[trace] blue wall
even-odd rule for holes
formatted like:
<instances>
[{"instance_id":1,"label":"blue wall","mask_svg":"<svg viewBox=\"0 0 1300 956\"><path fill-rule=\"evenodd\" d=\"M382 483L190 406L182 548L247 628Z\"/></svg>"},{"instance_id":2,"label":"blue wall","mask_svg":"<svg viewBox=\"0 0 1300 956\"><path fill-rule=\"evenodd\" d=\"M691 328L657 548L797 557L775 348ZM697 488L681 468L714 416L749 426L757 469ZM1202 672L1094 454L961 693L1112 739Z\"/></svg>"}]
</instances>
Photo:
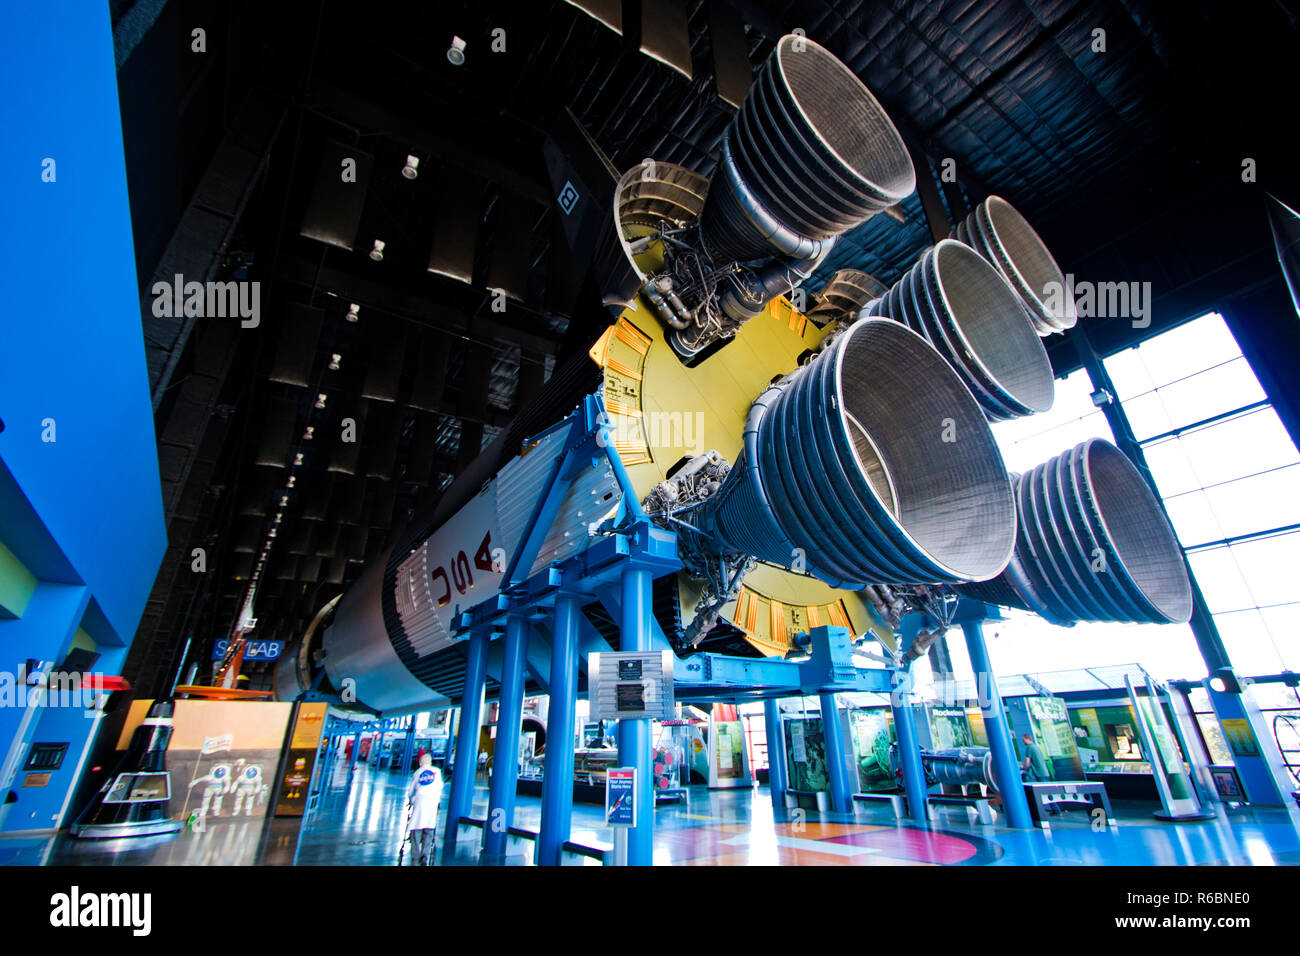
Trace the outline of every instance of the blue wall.
<instances>
[{"instance_id":1,"label":"blue wall","mask_svg":"<svg viewBox=\"0 0 1300 956\"><path fill-rule=\"evenodd\" d=\"M0 469L7 472L7 496L0 496L0 538L39 577L87 585L91 598L87 627L100 644L131 641L166 546L154 428L144 354L108 3L78 0L56 11L39 4L9 6L0 40L0 129L5 130L0 165L5 201L0 246ZM43 160L55 160L55 182L42 182ZM42 441L45 419L54 419L55 442ZM41 529L17 512L36 513ZM15 494L25 497L29 510L14 503ZM49 553L51 539L61 554Z\"/></svg>"}]
</instances>

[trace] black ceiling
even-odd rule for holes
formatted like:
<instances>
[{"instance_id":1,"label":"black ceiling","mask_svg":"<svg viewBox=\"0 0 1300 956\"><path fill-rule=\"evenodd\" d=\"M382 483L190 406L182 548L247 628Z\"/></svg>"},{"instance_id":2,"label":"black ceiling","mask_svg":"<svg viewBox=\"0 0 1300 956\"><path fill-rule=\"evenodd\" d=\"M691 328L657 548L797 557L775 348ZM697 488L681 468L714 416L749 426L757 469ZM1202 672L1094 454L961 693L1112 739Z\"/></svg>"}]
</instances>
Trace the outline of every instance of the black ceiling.
<instances>
[{"instance_id":1,"label":"black ceiling","mask_svg":"<svg viewBox=\"0 0 1300 956\"><path fill-rule=\"evenodd\" d=\"M541 153L547 130L569 108L620 170L648 157L709 171L733 109L716 96L708 3L687 0L692 80L638 51L637 10L671 10L651 0L624 4L624 37L562 0L522 4L445 2L360 10L353 4L147 3L113 5L125 143L170 546L125 671L147 693L166 691L188 638L193 662L232 627L261 551L276 531L257 594L258 635L288 640L500 431L563 358L585 349L607 315L567 258ZM1286 322L1259 193L1264 186L1293 202L1290 155L1298 20L1294 3L1231 4L1182 2L733 2L752 64L759 65L780 35L798 27L841 57L887 106L927 176L951 158L958 183L935 183L950 220L992 191L1008 198L1033 221L1066 268L1081 277L1154 281L1156 329L1232 301L1268 384L1294 383L1294 314ZM262 283L261 325L156 320L148 310L150 282L183 266L215 278L249 278ZM903 223L880 215L844 238L822 270L860 267L889 282L906 269L933 236L917 195L902 204ZM337 149L373 157L352 250L300 235L323 166L337 161ZM470 282L429 272L430 247L456 207L474 216ZM1095 322L1087 333L1101 348L1118 348L1139 334L1125 323ZM1078 362L1072 336L1055 337L1050 350L1059 372ZM466 64L456 68L445 56L453 34L466 39ZM510 280L514 293L498 313L490 289ZM1242 159L1256 159L1259 183L1242 183ZM399 175L407 154L421 159L416 181ZM339 442L345 418L358 423L355 445ZM194 28L206 30L206 53L192 52ZM1294 410L1290 391L1276 397L1288 422ZM386 242L382 263L368 257L374 239ZM205 548L206 571L194 571L194 548ZM495 29L504 29L505 52L492 51ZM360 304L360 321L345 321L349 303Z\"/></svg>"}]
</instances>

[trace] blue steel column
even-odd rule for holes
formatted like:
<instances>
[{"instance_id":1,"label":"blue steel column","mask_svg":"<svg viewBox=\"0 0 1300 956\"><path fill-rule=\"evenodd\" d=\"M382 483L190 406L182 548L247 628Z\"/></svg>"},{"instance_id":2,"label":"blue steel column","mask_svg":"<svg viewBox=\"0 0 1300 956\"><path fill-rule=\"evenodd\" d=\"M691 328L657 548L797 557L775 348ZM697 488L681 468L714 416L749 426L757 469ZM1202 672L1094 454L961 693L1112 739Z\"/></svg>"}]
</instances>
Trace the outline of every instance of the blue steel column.
<instances>
[{"instance_id":1,"label":"blue steel column","mask_svg":"<svg viewBox=\"0 0 1300 956\"><path fill-rule=\"evenodd\" d=\"M899 682L891 694L891 705L906 796L908 815L914 823L926 826L929 822L926 798L927 789L910 698L911 676L907 671L900 671L895 674Z\"/></svg>"},{"instance_id":2,"label":"blue steel column","mask_svg":"<svg viewBox=\"0 0 1300 956\"><path fill-rule=\"evenodd\" d=\"M833 811L839 813L851 813L852 794L846 764L846 742L839 719L836 694L832 692L823 692L819 695L825 748L829 766L831 806Z\"/></svg>"},{"instance_id":3,"label":"blue steel column","mask_svg":"<svg viewBox=\"0 0 1300 956\"><path fill-rule=\"evenodd\" d=\"M622 767L635 767L637 771L636 809L638 824L629 829L627 863L632 866L647 866L653 863L653 838L654 808L650 761L651 754L650 719L619 720L618 733L619 762ZM626 651L652 651L650 623L652 592L652 578L649 570L635 567L630 561L621 574L621 650Z\"/></svg>"},{"instance_id":4,"label":"blue steel column","mask_svg":"<svg viewBox=\"0 0 1300 956\"><path fill-rule=\"evenodd\" d=\"M524 690L524 667L527 653L528 623L522 615L510 615L504 640L500 697L487 820L484 829L482 856L484 862L498 863L505 855L508 828L513 825L513 815L516 797Z\"/></svg>"},{"instance_id":5,"label":"blue steel column","mask_svg":"<svg viewBox=\"0 0 1300 956\"><path fill-rule=\"evenodd\" d=\"M465 681L461 699L461 715L456 745L456 755L447 806L444 842L444 855L449 858L454 855L460 818L467 815L472 807L482 710L483 692L486 676L486 656L490 635L485 632L475 632L469 639Z\"/></svg>"},{"instance_id":6,"label":"blue steel column","mask_svg":"<svg viewBox=\"0 0 1300 956\"><path fill-rule=\"evenodd\" d=\"M764 711L769 769L769 789L772 802L774 818L782 820L785 809L785 797L788 787L782 720L777 699L764 700Z\"/></svg>"},{"instance_id":7,"label":"blue steel column","mask_svg":"<svg viewBox=\"0 0 1300 956\"><path fill-rule=\"evenodd\" d=\"M354 734L349 759L348 779L349 785L355 772L359 756L361 737L361 731L357 730Z\"/></svg>"},{"instance_id":8,"label":"blue steel column","mask_svg":"<svg viewBox=\"0 0 1300 956\"><path fill-rule=\"evenodd\" d=\"M556 601L554 613L554 631L550 673L550 696L547 722L548 728L542 789L540 829L537 845L537 865L559 865L563 845L570 837L574 783L574 732L578 667L577 653L579 601L574 597L562 594Z\"/></svg>"},{"instance_id":9,"label":"blue steel column","mask_svg":"<svg viewBox=\"0 0 1300 956\"><path fill-rule=\"evenodd\" d=\"M410 728L409 726L403 745L400 766L401 771L405 772L409 772L413 770L412 763L412 759L414 751L415 731L413 720ZM390 763L390 771L396 769L391 761Z\"/></svg>"},{"instance_id":10,"label":"blue steel column","mask_svg":"<svg viewBox=\"0 0 1300 956\"><path fill-rule=\"evenodd\" d=\"M992 756L994 775L1009 825L1016 828L1032 828L1032 821L1008 726L1003 707L1003 703L987 650L982 620L966 620L961 625L978 688L979 680L982 674L986 682L984 692L980 695L985 727Z\"/></svg>"}]
</instances>

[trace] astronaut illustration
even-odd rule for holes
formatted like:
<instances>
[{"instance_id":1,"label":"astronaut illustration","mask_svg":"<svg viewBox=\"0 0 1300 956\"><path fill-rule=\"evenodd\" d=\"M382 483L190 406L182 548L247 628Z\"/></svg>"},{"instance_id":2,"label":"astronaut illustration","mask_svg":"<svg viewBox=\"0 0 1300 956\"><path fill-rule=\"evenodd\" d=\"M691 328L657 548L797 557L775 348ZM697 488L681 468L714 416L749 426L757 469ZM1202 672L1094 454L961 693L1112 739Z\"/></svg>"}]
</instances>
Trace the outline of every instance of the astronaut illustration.
<instances>
[{"instance_id":1,"label":"astronaut illustration","mask_svg":"<svg viewBox=\"0 0 1300 956\"><path fill-rule=\"evenodd\" d=\"M255 805L260 805L264 800L269 788L263 781L262 766L249 764L239 772L233 788L235 794L232 815L237 817L243 807L245 816L251 816Z\"/></svg>"},{"instance_id":2,"label":"astronaut illustration","mask_svg":"<svg viewBox=\"0 0 1300 956\"><path fill-rule=\"evenodd\" d=\"M220 817L223 797L233 789L234 769L229 763L214 764L206 776L197 778L190 783L191 789L198 785L204 785L203 799L198 815L200 820L206 819L210 809L214 817ZM236 766L243 763L242 759Z\"/></svg>"}]
</instances>

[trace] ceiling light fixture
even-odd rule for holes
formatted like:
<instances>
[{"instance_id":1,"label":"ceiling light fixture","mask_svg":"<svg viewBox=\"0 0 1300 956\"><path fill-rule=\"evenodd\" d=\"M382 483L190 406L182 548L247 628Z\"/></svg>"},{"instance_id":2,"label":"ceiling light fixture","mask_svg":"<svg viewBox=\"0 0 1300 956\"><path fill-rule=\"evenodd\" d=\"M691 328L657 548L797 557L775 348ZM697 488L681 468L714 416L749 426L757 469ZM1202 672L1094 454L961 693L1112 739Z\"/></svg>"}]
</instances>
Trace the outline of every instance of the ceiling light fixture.
<instances>
[{"instance_id":1,"label":"ceiling light fixture","mask_svg":"<svg viewBox=\"0 0 1300 956\"><path fill-rule=\"evenodd\" d=\"M294 487L296 480L296 476L291 475L288 480L287 486L290 488Z\"/></svg>"},{"instance_id":2,"label":"ceiling light fixture","mask_svg":"<svg viewBox=\"0 0 1300 956\"><path fill-rule=\"evenodd\" d=\"M356 323L359 319L359 312L360 306L356 303L351 303L346 317L347 321Z\"/></svg>"},{"instance_id":3,"label":"ceiling light fixture","mask_svg":"<svg viewBox=\"0 0 1300 956\"><path fill-rule=\"evenodd\" d=\"M455 66L460 66L464 64L465 58L466 41L454 35L446 55L449 62Z\"/></svg>"},{"instance_id":4,"label":"ceiling light fixture","mask_svg":"<svg viewBox=\"0 0 1300 956\"><path fill-rule=\"evenodd\" d=\"M318 393L318 395L314 407L317 409L323 409L326 407L327 397L326 393Z\"/></svg>"},{"instance_id":5,"label":"ceiling light fixture","mask_svg":"<svg viewBox=\"0 0 1300 956\"><path fill-rule=\"evenodd\" d=\"M314 435L314 426L307 426L306 430L303 436L305 440L311 440Z\"/></svg>"},{"instance_id":6,"label":"ceiling light fixture","mask_svg":"<svg viewBox=\"0 0 1300 956\"><path fill-rule=\"evenodd\" d=\"M372 260L378 262L383 260L384 256L384 250L386 243L382 240L376 239L369 255Z\"/></svg>"},{"instance_id":7,"label":"ceiling light fixture","mask_svg":"<svg viewBox=\"0 0 1300 956\"><path fill-rule=\"evenodd\" d=\"M294 466L301 466L303 463L304 454L300 452L295 455Z\"/></svg>"},{"instance_id":8,"label":"ceiling light fixture","mask_svg":"<svg viewBox=\"0 0 1300 956\"><path fill-rule=\"evenodd\" d=\"M337 353L333 353L331 356L331 360L328 366L329 370L338 371L340 368L341 358L341 354Z\"/></svg>"},{"instance_id":9,"label":"ceiling light fixture","mask_svg":"<svg viewBox=\"0 0 1300 956\"><path fill-rule=\"evenodd\" d=\"M415 180L418 176L418 172L419 158L413 155L407 155L405 165L401 171L402 176L409 180Z\"/></svg>"}]
</instances>

